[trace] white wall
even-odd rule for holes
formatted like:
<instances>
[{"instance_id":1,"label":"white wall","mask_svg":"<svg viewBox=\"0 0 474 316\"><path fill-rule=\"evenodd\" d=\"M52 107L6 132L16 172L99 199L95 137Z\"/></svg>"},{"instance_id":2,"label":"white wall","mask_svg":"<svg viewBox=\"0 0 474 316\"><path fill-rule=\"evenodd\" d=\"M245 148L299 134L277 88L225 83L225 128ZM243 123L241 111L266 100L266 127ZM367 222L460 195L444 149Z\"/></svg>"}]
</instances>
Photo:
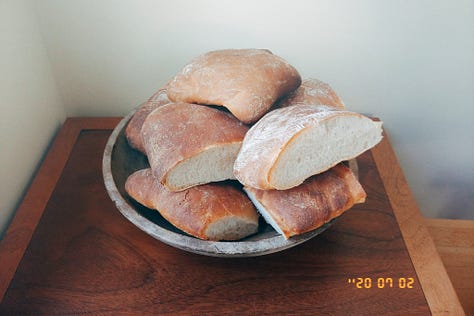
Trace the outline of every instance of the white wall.
<instances>
[{"instance_id":1,"label":"white wall","mask_svg":"<svg viewBox=\"0 0 474 316\"><path fill-rule=\"evenodd\" d=\"M474 139L473 116L474 82L474 1L397 1L251 1L189 0L167 1L103 1L90 0L78 1L44 0L38 3L42 29L50 54L55 75L62 93L68 115L123 115L150 95L194 56L212 49L235 47L258 47L269 48L296 66L304 76L312 76L330 82L350 109L381 117L414 193L423 212L426 216L463 217L474 218Z\"/></svg>"},{"instance_id":2,"label":"white wall","mask_svg":"<svg viewBox=\"0 0 474 316\"><path fill-rule=\"evenodd\" d=\"M380 1L376 0L354 1L296 1L148 0L129 1L119 0L85 0L79 1L43 0L35 2L39 20L39 28L46 46L55 80L61 94L67 116L83 115L88 116L124 115L153 93L193 57L208 50L233 47L257 47L268 48L295 65L304 77L316 77L330 83L344 100L349 109L381 117L422 212L431 217L474 218L474 129L473 125L474 75L474 2L469 0L443 1ZM8 150L23 158L27 155L25 147L38 153L62 117L61 111L38 32L28 7L20 9L14 1L1 2L8 12L0 11L3 18L1 33L13 42L6 57L1 60L19 79L12 79L2 72L3 89L12 91L8 102L2 102L2 116L8 115L8 129L22 118L24 122L29 122L27 135L13 136L24 141L2 145L2 162L4 146L17 147ZM28 94L18 95L18 83L28 87ZM32 169L14 167L26 175ZM33 79L27 76L31 67L35 69ZM31 102L40 93L42 102ZM51 112L48 118L38 114L45 111ZM39 133L41 141L30 137ZM22 50L22 46L30 46L34 49ZM10 104L15 104L14 110L10 111ZM10 175L14 166L8 165Z\"/></svg>"},{"instance_id":3,"label":"white wall","mask_svg":"<svg viewBox=\"0 0 474 316\"><path fill-rule=\"evenodd\" d=\"M34 8L29 1L3 0L0 3L0 167L1 188L0 193L0 238L14 211L39 162L56 130L62 122L65 115L55 83L42 39L39 32Z\"/></svg>"}]
</instances>

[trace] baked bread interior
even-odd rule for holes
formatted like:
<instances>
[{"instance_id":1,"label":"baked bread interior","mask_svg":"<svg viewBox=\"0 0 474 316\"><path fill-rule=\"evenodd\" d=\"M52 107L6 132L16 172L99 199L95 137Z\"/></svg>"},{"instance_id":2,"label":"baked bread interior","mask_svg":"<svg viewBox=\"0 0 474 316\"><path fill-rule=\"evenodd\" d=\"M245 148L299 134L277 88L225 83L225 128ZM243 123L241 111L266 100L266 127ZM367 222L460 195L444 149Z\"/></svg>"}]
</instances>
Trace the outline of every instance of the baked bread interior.
<instances>
[{"instance_id":1,"label":"baked bread interior","mask_svg":"<svg viewBox=\"0 0 474 316\"><path fill-rule=\"evenodd\" d=\"M242 190L231 183L214 183L197 186L178 192L171 192L157 180L153 176L151 169L142 169L131 174L128 178L125 185L126 192L135 200L148 208L157 210L165 219L176 227L190 235L205 240L237 240L256 233L258 229L258 214L254 206Z\"/></svg>"},{"instance_id":2,"label":"baked bread interior","mask_svg":"<svg viewBox=\"0 0 474 316\"><path fill-rule=\"evenodd\" d=\"M182 103L170 103L158 108L148 115L143 125L141 132L147 156L155 177L165 185L169 190L176 191L183 190L190 187L211 182L216 182L235 178L233 174L233 165L239 151L248 127L240 122L230 114L202 105Z\"/></svg>"},{"instance_id":3,"label":"baked bread interior","mask_svg":"<svg viewBox=\"0 0 474 316\"><path fill-rule=\"evenodd\" d=\"M234 165L234 174L239 181L246 186L266 190L271 189L284 190L297 186L311 176L325 171L343 161L352 159L377 144L382 138L381 122L376 122L360 114L354 112L339 110L332 107L313 105L301 105L277 109L268 113L254 125L250 129L246 135Z\"/></svg>"}]
</instances>

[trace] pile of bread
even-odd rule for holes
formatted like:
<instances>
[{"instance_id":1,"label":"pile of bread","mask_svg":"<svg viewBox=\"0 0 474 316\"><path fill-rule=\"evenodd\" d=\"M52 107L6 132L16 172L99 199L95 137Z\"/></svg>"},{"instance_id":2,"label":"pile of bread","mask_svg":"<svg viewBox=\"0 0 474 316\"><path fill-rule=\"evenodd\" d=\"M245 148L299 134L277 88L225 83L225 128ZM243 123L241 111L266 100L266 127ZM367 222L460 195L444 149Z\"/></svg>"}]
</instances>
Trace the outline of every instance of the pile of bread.
<instances>
[{"instance_id":1,"label":"pile of bread","mask_svg":"<svg viewBox=\"0 0 474 316\"><path fill-rule=\"evenodd\" d=\"M258 232L259 214L278 232L286 238L316 229L350 208L356 203L364 203L366 195L357 178L343 162L353 158L376 145L382 138L381 124L355 112L347 111L343 103L329 85L316 79L302 80L297 70L283 59L264 49L230 49L209 52L192 60L178 74L137 109L127 126L126 135L129 144L147 156L151 168L137 171L129 176L125 185L127 193L138 202L147 207L158 211L167 221L188 234L204 240L238 240Z\"/></svg>"}]
</instances>

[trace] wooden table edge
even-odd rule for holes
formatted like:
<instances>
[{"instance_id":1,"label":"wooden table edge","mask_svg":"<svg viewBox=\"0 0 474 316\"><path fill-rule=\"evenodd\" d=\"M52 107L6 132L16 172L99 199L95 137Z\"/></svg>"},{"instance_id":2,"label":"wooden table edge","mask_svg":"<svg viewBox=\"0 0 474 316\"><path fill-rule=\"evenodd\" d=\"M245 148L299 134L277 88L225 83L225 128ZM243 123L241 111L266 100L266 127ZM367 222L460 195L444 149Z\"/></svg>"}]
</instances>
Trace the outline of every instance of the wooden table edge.
<instances>
[{"instance_id":1,"label":"wooden table edge","mask_svg":"<svg viewBox=\"0 0 474 316\"><path fill-rule=\"evenodd\" d=\"M384 130L384 139L371 150L374 159L402 234L406 246L429 306L433 315L465 315L464 311L430 234L424 223L424 219L419 210L388 138Z\"/></svg>"},{"instance_id":2,"label":"wooden table edge","mask_svg":"<svg viewBox=\"0 0 474 316\"><path fill-rule=\"evenodd\" d=\"M35 230L58 180L59 180L70 154L81 131L86 129L95 130L112 129L117 125L121 118L114 117L92 118L73 117L66 120L55 137L50 148L46 154L24 197L17 209L13 218L0 243L0 256L2 259L0 262L0 301L2 301L4 296Z\"/></svg>"}]
</instances>

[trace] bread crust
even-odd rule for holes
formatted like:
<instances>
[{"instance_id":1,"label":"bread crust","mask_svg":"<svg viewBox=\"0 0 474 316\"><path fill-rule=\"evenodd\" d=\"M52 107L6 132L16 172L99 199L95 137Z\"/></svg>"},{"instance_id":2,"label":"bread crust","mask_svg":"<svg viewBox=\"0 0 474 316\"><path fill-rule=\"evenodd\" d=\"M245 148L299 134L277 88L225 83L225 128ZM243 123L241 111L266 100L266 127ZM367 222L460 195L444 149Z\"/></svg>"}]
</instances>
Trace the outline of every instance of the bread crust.
<instances>
[{"instance_id":1,"label":"bread crust","mask_svg":"<svg viewBox=\"0 0 474 316\"><path fill-rule=\"evenodd\" d=\"M156 92L145 102L139 106L127 125L125 133L128 142L130 146L141 152L145 154L146 153L141 135L141 129L146 118L152 111L161 106L167 104L171 102L167 96L167 91L166 87L161 88Z\"/></svg>"},{"instance_id":2,"label":"bread crust","mask_svg":"<svg viewBox=\"0 0 474 316\"><path fill-rule=\"evenodd\" d=\"M308 104L332 106L337 109L344 110L345 106L343 102L329 84L314 78L306 78L296 90L285 97L274 107L279 108L297 105Z\"/></svg>"},{"instance_id":3,"label":"bread crust","mask_svg":"<svg viewBox=\"0 0 474 316\"><path fill-rule=\"evenodd\" d=\"M249 127L240 122L228 113L205 106L178 102L165 105L158 108L148 115L142 127L142 137L147 156L155 177L170 189L174 190L185 189L172 187L168 182L167 176L171 169L175 167L180 163L209 149L236 143L240 145Z\"/></svg>"},{"instance_id":4,"label":"bread crust","mask_svg":"<svg viewBox=\"0 0 474 316\"><path fill-rule=\"evenodd\" d=\"M209 240L213 239L218 240L224 239L228 240L245 238L248 234L257 232L258 226L258 213L248 197L240 190L231 184L223 183L215 183L197 186L178 192L171 192L157 180L153 176L151 169L145 169L134 172L126 181L125 188L128 194L139 203L149 208L157 210L168 221L176 227L187 233L200 239ZM245 233L240 232L224 231L218 236L209 236L209 230L212 225L228 218L235 220L250 226L252 230Z\"/></svg>"},{"instance_id":5,"label":"bread crust","mask_svg":"<svg viewBox=\"0 0 474 316\"><path fill-rule=\"evenodd\" d=\"M343 115L352 115L361 117L361 115L354 112L342 111L326 106L302 105L295 107L287 107L275 110L267 114L253 126L250 128L245 137L240 151L234 165L234 174L238 180L246 186L252 187L265 190L276 188L271 179L273 169L282 153L305 129L314 127L333 117Z\"/></svg>"},{"instance_id":6,"label":"bread crust","mask_svg":"<svg viewBox=\"0 0 474 316\"><path fill-rule=\"evenodd\" d=\"M366 197L366 193L350 169L342 164L339 164L323 173L314 176L308 179L300 185L294 188L286 190L261 190L249 187L244 187L244 189L252 198L257 200L278 226L286 238L313 230L323 225L332 219L340 215L357 203L363 203Z\"/></svg>"},{"instance_id":7,"label":"bread crust","mask_svg":"<svg viewBox=\"0 0 474 316\"><path fill-rule=\"evenodd\" d=\"M273 54L268 50L258 49L228 49L209 52L194 59L179 72L169 84L168 96L171 100L192 103L225 106L236 118L245 123L253 123L265 114L278 99L295 90L301 83L301 78L297 70L283 59Z\"/></svg>"}]
</instances>

